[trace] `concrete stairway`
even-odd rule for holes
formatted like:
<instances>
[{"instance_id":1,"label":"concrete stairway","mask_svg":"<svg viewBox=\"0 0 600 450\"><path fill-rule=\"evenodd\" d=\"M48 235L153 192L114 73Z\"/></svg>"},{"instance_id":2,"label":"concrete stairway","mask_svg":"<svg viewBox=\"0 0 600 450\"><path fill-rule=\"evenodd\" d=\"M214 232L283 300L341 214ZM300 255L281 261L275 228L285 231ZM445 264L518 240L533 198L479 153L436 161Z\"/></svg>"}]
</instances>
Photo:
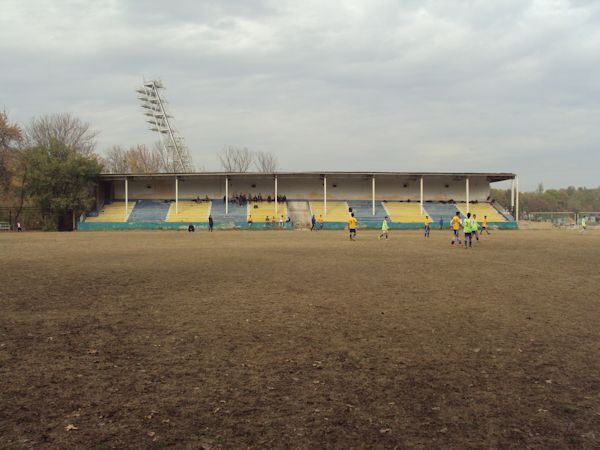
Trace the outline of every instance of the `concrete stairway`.
<instances>
[{"instance_id":1,"label":"concrete stairway","mask_svg":"<svg viewBox=\"0 0 600 450\"><path fill-rule=\"evenodd\" d=\"M310 212L309 205L307 201L288 201L287 204L288 214L292 221L295 228L303 228L310 227Z\"/></svg>"}]
</instances>

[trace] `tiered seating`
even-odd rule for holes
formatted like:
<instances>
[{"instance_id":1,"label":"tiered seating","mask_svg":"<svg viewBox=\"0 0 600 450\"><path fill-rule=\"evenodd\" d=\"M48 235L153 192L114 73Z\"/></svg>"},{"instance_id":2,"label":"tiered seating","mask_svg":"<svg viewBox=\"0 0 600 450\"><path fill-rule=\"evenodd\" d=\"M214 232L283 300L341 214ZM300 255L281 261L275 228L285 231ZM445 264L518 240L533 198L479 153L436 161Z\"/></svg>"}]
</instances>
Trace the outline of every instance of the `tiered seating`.
<instances>
[{"instance_id":1,"label":"tiered seating","mask_svg":"<svg viewBox=\"0 0 600 450\"><path fill-rule=\"evenodd\" d=\"M507 222L506 218L496 210L493 206L488 203L469 203L469 212L476 215L478 221L484 220L482 219L486 215L489 222ZM466 215L467 211L467 204L464 202L459 202L458 206L463 215Z\"/></svg>"},{"instance_id":2,"label":"tiered seating","mask_svg":"<svg viewBox=\"0 0 600 450\"><path fill-rule=\"evenodd\" d=\"M280 218L283 214L284 220L287 220L287 210L285 202L277 202L277 212L275 215L275 202L264 202L249 202L247 214L252 215L253 222L265 222L268 216L271 222L274 216L278 222Z\"/></svg>"},{"instance_id":3,"label":"tiered seating","mask_svg":"<svg viewBox=\"0 0 600 450\"><path fill-rule=\"evenodd\" d=\"M327 201L327 214L325 214L325 209L324 202L320 201L311 201L310 204L311 213L318 219L321 214L325 222L347 222L349 215L347 202L343 201Z\"/></svg>"},{"instance_id":4,"label":"tiered seating","mask_svg":"<svg viewBox=\"0 0 600 450\"><path fill-rule=\"evenodd\" d=\"M229 203L228 208L228 215L225 214L225 204L222 199L211 200L211 214L214 221L226 222L235 221L247 221L247 205L240 206L240 205L233 203Z\"/></svg>"},{"instance_id":5,"label":"tiered seating","mask_svg":"<svg viewBox=\"0 0 600 450\"><path fill-rule=\"evenodd\" d=\"M175 203L171 203L166 219L167 222L207 222L211 209L211 202L200 202L198 203L190 201L180 201L178 205L178 211L176 214L176 207Z\"/></svg>"},{"instance_id":6,"label":"tiered seating","mask_svg":"<svg viewBox=\"0 0 600 450\"><path fill-rule=\"evenodd\" d=\"M351 201L347 201L348 205L352 210L359 222L366 223L372 221L380 223L386 215L386 212L381 203L382 202L376 201L375 204L375 214L373 216L372 201L368 200L355 200Z\"/></svg>"},{"instance_id":7,"label":"tiered seating","mask_svg":"<svg viewBox=\"0 0 600 450\"><path fill-rule=\"evenodd\" d=\"M427 212L424 211L422 215L420 205L421 204L413 202L385 202L384 204L389 216L393 222L408 223L422 223Z\"/></svg>"},{"instance_id":8,"label":"tiered seating","mask_svg":"<svg viewBox=\"0 0 600 450\"><path fill-rule=\"evenodd\" d=\"M127 215L125 212L125 202L117 201L112 203L103 205L97 216L90 216L85 219L86 222L126 222L135 206L135 202L127 202Z\"/></svg>"},{"instance_id":9,"label":"tiered seating","mask_svg":"<svg viewBox=\"0 0 600 450\"><path fill-rule=\"evenodd\" d=\"M129 217L129 222L158 222L165 221L170 206L170 202L155 200L138 200L135 206Z\"/></svg>"},{"instance_id":10,"label":"tiered seating","mask_svg":"<svg viewBox=\"0 0 600 450\"><path fill-rule=\"evenodd\" d=\"M453 216L455 216L456 212L461 212L456 204L452 204L435 202L425 202L423 206L427 214L434 222L439 223L440 217L443 221L444 225L449 226L450 223Z\"/></svg>"}]
</instances>

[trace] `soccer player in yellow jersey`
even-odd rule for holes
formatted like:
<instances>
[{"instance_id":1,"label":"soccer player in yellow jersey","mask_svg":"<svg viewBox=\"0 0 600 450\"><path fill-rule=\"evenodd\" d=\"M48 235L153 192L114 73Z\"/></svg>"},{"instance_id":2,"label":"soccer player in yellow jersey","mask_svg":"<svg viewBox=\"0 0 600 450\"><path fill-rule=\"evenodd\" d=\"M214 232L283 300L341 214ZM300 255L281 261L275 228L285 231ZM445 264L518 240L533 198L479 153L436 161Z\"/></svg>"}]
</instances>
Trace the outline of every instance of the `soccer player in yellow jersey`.
<instances>
[{"instance_id":1,"label":"soccer player in yellow jersey","mask_svg":"<svg viewBox=\"0 0 600 450\"><path fill-rule=\"evenodd\" d=\"M451 223L451 228L453 232L453 238L450 245L454 245L456 242L459 246L461 243L459 233L461 225L460 222L460 212L456 212L455 216L452 218Z\"/></svg>"},{"instance_id":2,"label":"soccer player in yellow jersey","mask_svg":"<svg viewBox=\"0 0 600 450\"><path fill-rule=\"evenodd\" d=\"M424 221L424 234L425 238L429 238L430 233L430 229L431 219L426 214Z\"/></svg>"},{"instance_id":3,"label":"soccer player in yellow jersey","mask_svg":"<svg viewBox=\"0 0 600 450\"><path fill-rule=\"evenodd\" d=\"M482 236L485 231L489 236L490 233L488 229L488 221L487 216L484 216L481 227L481 234Z\"/></svg>"},{"instance_id":4,"label":"soccer player in yellow jersey","mask_svg":"<svg viewBox=\"0 0 600 450\"><path fill-rule=\"evenodd\" d=\"M356 237L356 234L357 220L354 215L354 213L352 213L350 218L348 220L348 227L350 240L354 241Z\"/></svg>"}]
</instances>

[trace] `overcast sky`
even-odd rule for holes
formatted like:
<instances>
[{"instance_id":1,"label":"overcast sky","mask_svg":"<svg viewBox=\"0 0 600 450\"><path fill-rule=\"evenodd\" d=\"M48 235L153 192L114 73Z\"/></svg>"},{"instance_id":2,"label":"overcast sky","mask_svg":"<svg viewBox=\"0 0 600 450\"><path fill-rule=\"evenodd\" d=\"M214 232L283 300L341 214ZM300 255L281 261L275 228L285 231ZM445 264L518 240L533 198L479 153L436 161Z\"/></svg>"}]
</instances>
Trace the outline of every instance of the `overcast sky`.
<instances>
[{"instance_id":1,"label":"overcast sky","mask_svg":"<svg viewBox=\"0 0 600 450\"><path fill-rule=\"evenodd\" d=\"M156 138L147 128L134 91L144 78L161 77L176 125L186 141L196 164L210 170L220 169L215 153L228 145L276 153L281 170L509 171L519 173L524 189L533 189L539 181L546 186L598 186L600 158L600 0L347 0L262 1L142 0L0 0L0 104L21 124L38 115L68 111L99 129L99 151L114 145L151 144Z\"/></svg>"}]
</instances>

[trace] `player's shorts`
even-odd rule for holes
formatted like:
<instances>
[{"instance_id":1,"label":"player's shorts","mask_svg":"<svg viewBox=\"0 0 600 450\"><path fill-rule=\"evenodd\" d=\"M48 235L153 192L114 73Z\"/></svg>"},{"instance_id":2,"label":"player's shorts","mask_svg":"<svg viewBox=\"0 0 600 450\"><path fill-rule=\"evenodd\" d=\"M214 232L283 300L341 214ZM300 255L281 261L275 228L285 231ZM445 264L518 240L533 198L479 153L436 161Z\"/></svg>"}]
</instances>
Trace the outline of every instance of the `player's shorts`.
<instances>
[{"instance_id":1,"label":"player's shorts","mask_svg":"<svg viewBox=\"0 0 600 450\"><path fill-rule=\"evenodd\" d=\"M426 225L424 226L425 230L429 230L430 229L430 225Z\"/></svg>"},{"instance_id":2,"label":"player's shorts","mask_svg":"<svg viewBox=\"0 0 600 450\"><path fill-rule=\"evenodd\" d=\"M481 227L481 231L487 230L487 227L483 226Z\"/></svg>"},{"instance_id":3,"label":"player's shorts","mask_svg":"<svg viewBox=\"0 0 600 450\"><path fill-rule=\"evenodd\" d=\"M453 232L455 236L459 236L459 230L453 230Z\"/></svg>"},{"instance_id":4,"label":"player's shorts","mask_svg":"<svg viewBox=\"0 0 600 450\"><path fill-rule=\"evenodd\" d=\"M464 233L465 237L465 238L470 237L471 237L472 233L470 232L466 232Z\"/></svg>"},{"instance_id":5,"label":"player's shorts","mask_svg":"<svg viewBox=\"0 0 600 450\"><path fill-rule=\"evenodd\" d=\"M349 229L349 233L351 234L354 233L355 234L356 233L356 229Z\"/></svg>"}]
</instances>

